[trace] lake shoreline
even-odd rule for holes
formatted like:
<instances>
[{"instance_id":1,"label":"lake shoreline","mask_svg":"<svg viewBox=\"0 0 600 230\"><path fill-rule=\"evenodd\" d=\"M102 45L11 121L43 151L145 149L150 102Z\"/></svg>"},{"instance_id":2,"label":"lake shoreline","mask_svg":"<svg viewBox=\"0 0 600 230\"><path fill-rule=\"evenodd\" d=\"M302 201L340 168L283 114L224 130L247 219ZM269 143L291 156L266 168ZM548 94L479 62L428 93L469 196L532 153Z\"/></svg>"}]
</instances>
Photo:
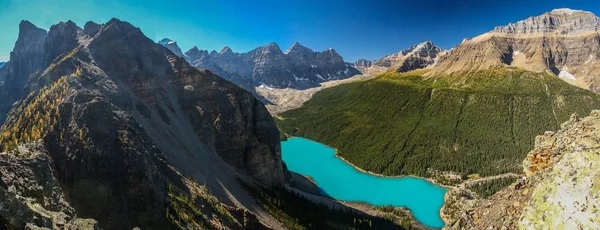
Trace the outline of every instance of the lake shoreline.
<instances>
[{"instance_id":1,"label":"lake shoreline","mask_svg":"<svg viewBox=\"0 0 600 230\"><path fill-rule=\"evenodd\" d=\"M454 187L452 186L444 185L437 183L437 181L433 179L412 175L391 176L389 176L372 172L362 169L348 161L346 159L339 155L337 150L338 149L332 148L335 149L335 157L339 158L340 159L346 163L350 165L355 169L363 173L368 174L374 176L385 178L406 178L408 177L422 179L436 186L441 187L447 189L451 189Z\"/></svg>"},{"instance_id":2,"label":"lake shoreline","mask_svg":"<svg viewBox=\"0 0 600 230\"><path fill-rule=\"evenodd\" d=\"M432 184L442 188L449 189L451 189L455 187L441 184L436 181L435 179L422 177L420 176L410 175L390 176L376 173L365 170L355 165L344 158L338 154L338 149L319 142L318 143L326 146L334 150L334 153L335 157L340 159L346 163L351 166L356 170L361 172L367 174L374 176L385 178L405 178L409 177L421 179L425 180ZM312 141L314 140L302 137L289 137L292 138L301 138Z\"/></svg>"},{"instance_id":3,"label":"lake shoreline","mask_svg":"<svg viewBox=\"0 0 600 230\"><path fill-rule=\"evenodd\" d=\"M436 180L432 178L427 178L418 176L410 175L393 176L389 176L368 171L358 167L344 158L338 154L338 149L316 141L307 138L301 137L291 137L287 136L289 137L285 141L295 138L303 139L308 141L313 142L333 150L334 157L348 165L357 172L376 177L381 178L399 179L404 178L409 178L420 179L425 181L431 185L442 189L446 192L455 187L452 186L438 184ZM359 206L363 208L369 207L375 209L376 205L371 204L366 201L359 201L361 200L352 201L348 200L344 201L337 198L319 194L318 196L334 200L340 203L345 204L349 207L354 207ZM425 226L415 218L413 214L411 209L405 206L398 206L394 205L393 207L402 209L405 215L410 216L411 220L416 221L420 226ZM445 195L444 195L442 207L437 211L440 218L445 226L447 223L445 219L444 219L442 214L443 206L446 202ZM309 181L318 188L319 184L314 180ZM298 172L294 172L307 177L311 177L308 175L302 174Z\"/></svg>"}]
</instances>

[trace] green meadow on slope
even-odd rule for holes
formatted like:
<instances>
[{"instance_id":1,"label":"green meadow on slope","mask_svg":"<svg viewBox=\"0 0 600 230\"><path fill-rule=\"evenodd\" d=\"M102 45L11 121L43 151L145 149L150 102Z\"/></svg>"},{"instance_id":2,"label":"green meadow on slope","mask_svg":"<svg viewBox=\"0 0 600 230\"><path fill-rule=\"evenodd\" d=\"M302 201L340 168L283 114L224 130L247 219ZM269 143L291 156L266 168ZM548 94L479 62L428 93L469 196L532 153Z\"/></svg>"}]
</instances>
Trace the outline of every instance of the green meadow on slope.
<instances>
[{"instance_id":1,"label":"green meadow on slope","mask_svg":"<svg viewBox=\"0 0 600 230\"><path fill-rule=\"evenodd\" d=\"M535 136L550 130L556 130L572 113L587 114L593 109L600 109L600 95L572 86L549 74L535 73L513 68L497 67L487 70L459 76L423 77L417 72L407 74L389 73L371 80L346 84L320 91L300 108L279 114L278 127L288 135L306 137L336 148L339 155L362 169L386 175L407 175L430 176L427 169L458 172L464 175L478 173L484 176L521 171L521 161L533 147Z\"/></svg>"}]
</instances>

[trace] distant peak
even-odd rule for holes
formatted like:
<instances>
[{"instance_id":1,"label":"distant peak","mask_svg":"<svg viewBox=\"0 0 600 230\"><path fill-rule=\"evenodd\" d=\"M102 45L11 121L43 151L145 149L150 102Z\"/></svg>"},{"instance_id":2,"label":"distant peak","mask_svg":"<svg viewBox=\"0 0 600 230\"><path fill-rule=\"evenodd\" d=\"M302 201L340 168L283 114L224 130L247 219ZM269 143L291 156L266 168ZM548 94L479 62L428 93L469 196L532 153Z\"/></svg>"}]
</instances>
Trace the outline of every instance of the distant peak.
<instances>
[{"instance_id":1,"label":"distant peak","mask_svg":"<svg viewBox=\"0 0 600 230\"><path fill-rule=\"evenodd\" d=\"M266 47L273 48L278 48L279 50L279 45L277 44L278 43L273 42L269 43Z\"/></svg>"},{"instance_id":2,"label":"distant peak","mask_svg":"<svg viewBox=\"0 0 600 230\"><path fill-rule=\"evenodd\" d=\"M39 28L37 27L32 23L31 22L26 20L22 20L19 25L20 28Z\"/></svg>"},{"instance_id":3,"label":"distant peak","mask_svg":"<svg viewBox=\"0 0 600 230\"><path fill-rule=\"evenodd\" d=\"M167 38L163 38L165 39L160 40L158 43L164 46L172 44L173 44L177 43L172 40Z\"/></svg>"},{"instance_id":4,"label":"distant peak","mask_svg":"<svg viewBox=\"0 0 600 230\"><path fill-rule=\"evenodd\" d=\"M301 51L303 50L312 51L312 50L302 45L298 42L294 42L292 46L284 53L287 54L293 51Z\"/></svg>"},{"instance_id":5,"label":"distant peak","mask_svg":"<svg viewBox=\"0 0 600 230\"><path fill-rule=\"evenodd\" d=\"M296 42L293 43L292 48L297 47L304 47L304 46L300 44L300 43L296 41Z\"/></svg>"},{"instance_id":6,"label":"distant peak","mask_svg":"<svg viewBox=\"0 0 600 230\"><path fill-rule=\"evenodd\" d=\"M571 15L577 13L587 13L591 14L591 12L580 10L576 10L568 8L558 8L560 9L555 9L550 12L550 13L557 14L562 14Z\"/></svg>"},{"instance_id":7,"label":"distant peak","mask_svg":"<svg viewBox=\"0 0 600 230\"><path fill-rule=\"evenodd\" d=\"M231 53L233 52L229 46L226 46L218 53L222 54L227 53Z\"/></svg>"}]
</instances>

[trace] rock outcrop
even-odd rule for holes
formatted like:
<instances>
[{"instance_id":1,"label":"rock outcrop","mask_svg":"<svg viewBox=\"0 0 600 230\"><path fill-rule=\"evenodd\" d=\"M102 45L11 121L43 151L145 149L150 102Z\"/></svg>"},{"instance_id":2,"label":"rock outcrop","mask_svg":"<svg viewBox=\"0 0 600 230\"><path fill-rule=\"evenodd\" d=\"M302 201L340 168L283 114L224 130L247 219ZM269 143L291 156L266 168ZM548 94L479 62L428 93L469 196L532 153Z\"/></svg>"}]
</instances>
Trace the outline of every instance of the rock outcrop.
<instances>
[{"instance_id":1,"label":"rock outcrop","mask_svg":"<svg viewBox=\"0 0 600 230\"><path fill-rule=\"evenodd\" d=\"M21 146L9 153L0 154L0 201L0 226L11 227L18 229L35 229L41 227L56 229L72 229L91 230L100 229L96 220L77 218L74 210L65 199L64 194L58 182L55 178L52 166L52 160L41 143L32 142Z\"/></svg>"},{"instance_id":2,"label":"rock outcrop","mask_svg":"<svg viewBox=\"0 0 600 230\"><path fill-rule=\"evenodd\" d=\"M439 62L429 75L443 75L488 69L492 66L514 66L537 72L549 72L574 85L600 93L600 18L590 12L567 9L557 9L539 16L532 17L506 26L500 26L489 32L462 43L447 54L440 58Z\"/></svg>"},{"instance_id":3,"label":"rock outcrop","mask_svg":"<svg viewBox=\"0 0 600 230\"><path fill-rule=\"evenodd\" d=\"M494 32L519 35L542 33L552 33L562 35L576 35L582 33L594 31L600 31L600 19L590 12L578 10L574 10L566 8L556 9L542 15L531 17L513 24L513 22L506 26L498 26L492 31Z\"/></svg>"},{"instance_id":4,"label":"rock outcrop","mask_svg":"<svg viewBox=\"0 0 600 230\"><path fill-rule=\"evenodd\" d=\"M168 229L176 227L199 229L214 227L234 229L262 227L257 218L270 218L243 188L240 181L257 182L267 187L282 187L284 176L280 152L279 133L263 104L249 93L206 70L198 70L172 52L149 39L137 28L128 23L113 19L104 24L87 23L83 30L70 21L53 25L48 33L26 22L22 22L22 30L10 60L1 73L10 88L2 88L0 92L10 94L16 103L1 104L10 110L0 132L0 147L7 152L0 155L0 161L11 161L15 157L21 157L23 164L28 164L28 159L17 154L24 144L40 140L40 147L34 151L52 169L46 170L45 179L56 182L59 186L42 185L41 192L49 188L50 194L18 188L16 194L9 184L15 178L3 176L2 180L26 216L14 222L13 215L0 212L0 224L20 228L24 222L46 227L59 223L76 224L79 216L97 220L97 225L104 229ZM65 221L58 222L44 211L22 208L29 201L18 194L24 190L48 211L66 213ZM40 222L35 219L37 212L50 221ZM68 200L69 204L61 205L62 200Z\"/></svg>"},{"instance_id":5,"label":"rock outcrop","mask_svg":"<svg viewBox=\"0 0 600 230\"><path fill-rule=\"evenodd\" d=\"M434 45L430 40L416 45L414 45L407 49L394 54L388 55L378 60L370 61L362 59L354 63L354 67L360 70L363 74L378 75L390 69L400 72L408 72L414 70L426 68L436 63L439 54L443 52L443 49Z\"/></svg>"},{"instance_id":6,"label":"rock outcrop","mask_svg":"<svg viewBox=\"0 0 600 230\"><path fill-rule=\"evenodd\" d=\"M254 93L254 88L262 85L274 88L287 88L302 89L318 87L321 82L344 79L359 74L359 71L345 63L342 57L333 48L320 52L316 52L295 42L287 51L283 52L277 43L271 43L257 48L246 53L235 53L228 47L224 47L220 52L201 50L195 47L185 53L186 60L193 66L209 70L229 81ZM177 48L167 44L160 43L176 53Z\"/></svg>"},{"instance_id":7,"label":"rock outcrop","mask_svg":"<svg viewBox=\"0 0 600 230\"><path fill-rule=\"evenodd\" d=\"M44 63L44 47L47 34L45 30L38 28L28 21L22 21L19 26L19 34L13 50L10 55L10 59L0 71L0 81L4 82L0 86L0 111L0 124L2 124L6 118L6 114L10 109L12 105L21 95L21 91L32 73L39 71Z\"/></svg>"},{"instance_id":8,"label":"rock outcrop","mask_svg":"<svg viewBox=\"0 0 600 230\"><path fill-rule=\"evenodd\" d=\"M446 195L452 202L446 204L443 212L450 213L450 209L459 210L448 217L448 228L455 229L593 229L600 228L600 212L596 207L600 206L599 193L598 189L600 170L600 111L596 110L591 112L590 116L580 119L575 115L561 126L561 130L554 132L548 132L536 138L535 147L527 156L523 163L524 176L522 180L502 190L488 200L471 200L466 193L456 192Z\"/></svg>"}]
</instances>

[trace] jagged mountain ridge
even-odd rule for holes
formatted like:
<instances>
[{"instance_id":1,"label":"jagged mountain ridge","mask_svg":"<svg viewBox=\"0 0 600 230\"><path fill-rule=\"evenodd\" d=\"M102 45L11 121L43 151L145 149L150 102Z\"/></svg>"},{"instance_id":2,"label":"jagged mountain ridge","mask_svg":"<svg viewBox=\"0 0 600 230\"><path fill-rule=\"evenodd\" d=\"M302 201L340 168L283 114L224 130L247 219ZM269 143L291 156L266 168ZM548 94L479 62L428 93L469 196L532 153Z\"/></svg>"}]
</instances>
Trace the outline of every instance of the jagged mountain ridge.
<instances>
[{"instance_id":1,"label":"jagged mountain ridge","mask_svg":"<svg viewBox=\"0 0 600 230\"><path fill-rule=\"evenodd\" d=\"M316 87L324 81L344 79L360 73L359 71L345 63L342 57L333 49L320 52L316 52L296 42L284 53L276 43L267 44L245 53L235 53L228 47L224 47L220 52L203 50L194 47L182 55L191 64L196 67L208 69L222 77L252 92L254 88L262 85L274 88L291 88L302 89ZM180 48L173 47L173 51Z\"/></svg>"},{"instance_id":2,"label":"jagged mountain ridge","mask_svg":"<svg viewBox=\"0 0 600 230\"><path fill-rule=\"evenodd\" d=\"M407 49L401 51L397 53L387 55L377 60L372 61L361 59L354 63L353 66L358 69L364 74L377 74L385 72L389 69L393 69L399 72L407 72L418 69L422 69L434 64L436 63L437 57L444 51L441 47L436 46L430 41L426 41L419 44L413 45Z\"/></svg>"},{"instance_id":3,"label":"jagged mountain ridge","mask_svg":"<svg viewBox=\"0 0 600 230\"><path fill-rule=\"evenodd\" d=\"M263 219L269 217L241 186L237 178L248 181L256 181L268 187L277 187L283 184L283 169L280 152L279 135L271 117L260 101L244 90L207 71L198 70L165 48L148 39L139 29L115 18L103 25L87 22L83 30L69 20L55 25L47 32L26 21L21 22L19 36L9 62L0 71L0 75L6 82L0 89L4 100L0 101L1 115L5 117L0 134L0 148L11 151L0 154L0 164L4 159L4 153L24 160L38 156L47 156L53 172L46 172L55 178L74 212L68 214L94 218L102 229L131 229L135 227L163 229L188 224L201 227L221 223L231 229L249 228L259 223L254 214ZM186 214L181 212L173 198L179 194L194 195L199 199L192 202L208 202L209 198L197 195L202 183L227 206L227 211L234 219L218 214L214 222L200 218L191 222L181 223ZM0 212L0 224L7 220L18 229L34 220ZM42 139L35 151L24 151L23 144ZM67 210L41 203L42 210L56 212ZM50 227L58 221L53 216L50 221L33 222L43 227ZM20 187L15 190L2 186L0 193L8 189L8 194L29 189ZM2 173L2 183L12 184L10 174ZM20 200L13 204L23 207L25 201ZM219 212L210 208L202 212Z\"/></svg>"},{"instance_id":4,"label":"jagged mountain ridge","mask_svg":"<svg viewBox=\"0 0 600 230\"><path fill-rule=\"evenodd\" d=\"M590 12L567 9L558 9L505 26L500 26L491 31L470 40L466 40L447 54L440 58L439 62L429 75L434 76L481 70L500 65L520 67L531 71L542 72L547 71L574 85L600 93L600 18Z\"/></svg>"}]
</instances>

